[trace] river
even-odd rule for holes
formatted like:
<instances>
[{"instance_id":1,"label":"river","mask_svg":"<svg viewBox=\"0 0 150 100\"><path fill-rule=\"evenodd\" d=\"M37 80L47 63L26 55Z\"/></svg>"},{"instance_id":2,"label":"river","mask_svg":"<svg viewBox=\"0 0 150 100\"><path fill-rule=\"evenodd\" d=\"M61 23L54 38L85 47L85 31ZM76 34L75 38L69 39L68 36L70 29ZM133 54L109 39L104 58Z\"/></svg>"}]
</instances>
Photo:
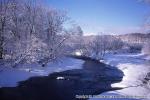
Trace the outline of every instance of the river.
<instances>
[{"instance_id":1,"label":"river","mask_svg":"<svg viewBox=\"0 0 150 100\"><path fill-rule=\"evenodd\" d=\"M61 72L57 72L53 73L48 76L44 76L32 77L25 81L19 82L19 85L16 87L4 87L0 89L0 100L77 100L77 96L84 95L95 95L100 94L104 92L109 91L121 89L122 88L114 87L112 89L111 85L112 83L116 83L121 81L124 75L122 71L114 67L112 67L103 63L101 63L95 60L85 59L84 58L85 62L82 66L84 68L80 69L77 69L69 70Z\"/></svg>"}]
</instances>

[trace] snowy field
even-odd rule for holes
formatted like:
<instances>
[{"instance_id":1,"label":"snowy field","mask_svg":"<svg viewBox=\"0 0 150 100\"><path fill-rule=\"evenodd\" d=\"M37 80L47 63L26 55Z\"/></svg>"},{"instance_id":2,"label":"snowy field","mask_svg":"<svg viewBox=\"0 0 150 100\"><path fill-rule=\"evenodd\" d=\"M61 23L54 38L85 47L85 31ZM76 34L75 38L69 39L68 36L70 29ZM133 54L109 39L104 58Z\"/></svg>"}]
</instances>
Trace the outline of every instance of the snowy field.
<instances>
[{"instance_id":1,"label":"snowy field","mask_svg":"<svg viewBox=\"0 0 150 100\"><path fill-rule=\"evenodd\" d=\"M74 69L78 69L82 68L82 63L83 65L84 61L76 59L65 57L60 60L56 62L50 63L49 62L47 67L42 67L36 64L28 65L21 65L16 68L9 68L11 67L2 68L3 66L1 67L0 76L0 87L13 87L17 85L17 82L25 80L29 78L29 77L36 76L46 76L50 74L50 73L63 71L66 70Z\"/></svg>"},{"instance_id":2,"label":"snowy field","mask_svg":"<svg viewBox=\"0 0 150 100\"><path fill-rule=\"evenodd\" d=\"M123 78L122 82L113 84L112 83L112 87L122 87L125 89L113 91L103 93L99 95L100 97L103 96L109 96L107 97L113 96L117 96L117 98L112 99L114 100L146 100L150 100L150 90L148 86L142 84L142 81L144 77L145 77L147 72L149 72L150 68L150 61L149 57L142 54L117 54L115 55L109 54L105 56L104 62L113 66L117 67L123 71L125 76ZM89 100L99 100L99 98L93 98ZM103 100L111 100L106 98ZM119 98L120 96L120 99Z\"/></svg>"}]
</instances>

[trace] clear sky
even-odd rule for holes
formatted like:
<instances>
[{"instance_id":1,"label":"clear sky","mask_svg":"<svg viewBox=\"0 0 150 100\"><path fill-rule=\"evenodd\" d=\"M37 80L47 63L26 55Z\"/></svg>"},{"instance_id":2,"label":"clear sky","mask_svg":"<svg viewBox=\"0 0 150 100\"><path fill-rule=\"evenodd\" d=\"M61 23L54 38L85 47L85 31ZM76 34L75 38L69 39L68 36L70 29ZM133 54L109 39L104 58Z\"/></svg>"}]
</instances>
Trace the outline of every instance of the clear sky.
<instances>
[{"instance_id":1,"label":"clear sky","mask_svg":"<svg viewBox=\"0 0 150 100\"><path fill-rule=\"evenodd\" d=\"M67 11L67 14L71 19L73 21L77 24L80 25L86 35L93 34L95 34L99 32L118 34L134 32L142 32L143 30L141 28L146 19L146 15L147 17L150 13L150 5L143 3L139 2L139 0L45 0L47 5L55 8Z\"/></svg>"}]
</instances>

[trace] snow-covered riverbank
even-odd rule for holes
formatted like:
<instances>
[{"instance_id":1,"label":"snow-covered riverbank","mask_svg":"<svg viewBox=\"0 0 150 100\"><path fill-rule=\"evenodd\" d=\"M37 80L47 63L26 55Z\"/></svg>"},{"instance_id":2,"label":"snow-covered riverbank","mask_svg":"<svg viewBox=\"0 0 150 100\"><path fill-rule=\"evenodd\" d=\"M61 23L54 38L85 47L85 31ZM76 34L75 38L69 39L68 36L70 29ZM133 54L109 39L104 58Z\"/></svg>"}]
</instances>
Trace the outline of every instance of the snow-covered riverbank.
<instances>
[{"instance_id":1,"label":"snow-covered riverbank","mask_svg":"<svg viewBox=\"0 0 150 100\"><path fill-rule=\"evenodd\" d=\"M51 73L56 72L57 72L73 69L81 69L84 62L83 60L80 60L67 57L65 57L63 58L57 62L49 63L47 67L42 67L39 65L35 64L29 65L30 64L25 65L21 65L16 68L5 67L5 69L2 65L1 67L0 76L0 87L13 87L17 85L17 82L25 80L33 76L46 76Z\"/></svg>"},{"instance_id":2,"label":"snow-covered riverbank","mask_svg":"<svg viewBox=\"0 0 150 100\"><path fill-rule=\"evenodd\" d=\"M150 63L148 59L144 59L148 57L143 56L145 55L139 54L120 54L112 55L114 54L110 54L105 56L104 62L113 66L117 67L123 71L125 76L124 77L122 81L123 82L112 84L112 87L122 87L125 89L114 91L108 92L100 94L100 96L104 96L108 95L113 96L131 96L130 98L128 97L124 97L120 99L122 100L132 100L137 99L142 100L140 99L145 99L149 100L148 97L149 95L150 97L150 89L145 85L143 85L143 79L150 70ZM89 99L92 100L100 100L97 98L92 98L94 99ZM116 98L115 98L112 100L121 100ZM107 100L106 98L103 100Z\"/></svg>"}]
</instances>

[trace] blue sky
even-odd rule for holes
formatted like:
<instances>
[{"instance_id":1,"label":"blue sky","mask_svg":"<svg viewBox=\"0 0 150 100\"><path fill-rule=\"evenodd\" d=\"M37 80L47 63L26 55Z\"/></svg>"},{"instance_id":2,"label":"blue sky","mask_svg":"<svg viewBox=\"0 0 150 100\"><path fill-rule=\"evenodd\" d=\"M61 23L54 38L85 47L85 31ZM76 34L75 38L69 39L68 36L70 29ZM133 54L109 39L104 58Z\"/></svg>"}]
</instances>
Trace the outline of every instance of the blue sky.
<instances>
[{"instance_id":1,"label":"blue sky","mask_svg":"<svg viewBox=\"0 0 150 100\"><path fill-rule=\"evenodd\" d=\"M93 34L95 34L99 32L118 34L134 32L141 32L144 30L140 27L142 27L144 22L145 22L146 18L150 12L150 5L143 3L142 3L137 0L45 0L48 6L63 10L67 11L67 15L70 17L73 22L81 26L81 27L86 35Z\"/></svg>"}]
</instances>

